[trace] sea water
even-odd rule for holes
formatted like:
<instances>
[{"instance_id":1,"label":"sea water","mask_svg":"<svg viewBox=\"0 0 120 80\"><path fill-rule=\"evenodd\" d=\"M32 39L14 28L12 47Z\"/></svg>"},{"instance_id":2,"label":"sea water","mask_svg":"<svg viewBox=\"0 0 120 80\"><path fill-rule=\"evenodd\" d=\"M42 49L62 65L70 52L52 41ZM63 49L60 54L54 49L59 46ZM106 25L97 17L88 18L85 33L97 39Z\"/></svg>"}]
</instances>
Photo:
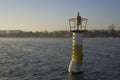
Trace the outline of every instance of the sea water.
<instances>
[{"instance_id":1,"label":"sea water","mask_svg":"<svg viewBox=\"0 0 120 80\"><path fill-rule=\"evenodd\" d=\"M84 53L83 61L83 65L81 68L82 73L78 74L71 74L67 71L69 63L71 58L72 40L71 38L0 38L0 80L120 80L120 39L84 39L83 44L83 55Z\"/></svg>"}]
</instances>

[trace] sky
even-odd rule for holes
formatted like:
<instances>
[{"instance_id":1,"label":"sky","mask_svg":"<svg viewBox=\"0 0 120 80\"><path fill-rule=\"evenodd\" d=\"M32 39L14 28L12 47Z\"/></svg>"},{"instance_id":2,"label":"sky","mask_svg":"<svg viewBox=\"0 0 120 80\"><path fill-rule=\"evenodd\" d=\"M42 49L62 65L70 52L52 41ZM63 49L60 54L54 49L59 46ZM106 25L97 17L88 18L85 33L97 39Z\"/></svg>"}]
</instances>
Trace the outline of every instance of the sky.
<instances>
[{"instance_id":1,"label":"sky","mask_svg":"<svg viewBox=\"0 0 120 80\"><path fill-rule=\"evenodd\" d=\"M87 18L88 20L87 29L91 30L98 29L108 29L108 26L112 24L116 25L115 26L115 29L120 30L120 0L0 0L0 30L14 30L33 31L45 31L45 30L49 31L68 30L69 30L68 19L71 18L76 17L77 12L79 11L81 16Z\"/></svg>"}]
</instances>

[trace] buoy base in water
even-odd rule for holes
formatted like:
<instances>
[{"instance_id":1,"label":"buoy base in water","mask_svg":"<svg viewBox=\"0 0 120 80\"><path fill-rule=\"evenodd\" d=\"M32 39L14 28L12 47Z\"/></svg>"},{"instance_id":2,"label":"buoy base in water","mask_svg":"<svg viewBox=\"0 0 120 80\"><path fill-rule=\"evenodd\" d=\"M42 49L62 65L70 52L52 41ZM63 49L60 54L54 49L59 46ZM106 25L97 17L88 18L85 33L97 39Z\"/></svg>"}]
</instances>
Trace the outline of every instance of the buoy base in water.
<instances>
[{"instance_id":1,"label":"buoy base in water","mask_svg":"<svg viewBox=\"0 0 120 80\"><path fill-rule=\"evenodd\" d=\"M77 74L83 72L79 69L81 69L81 66L78 66L76 60L71 60L70 64L69 65L68 72Z\"/></svg>"}]
</instances>

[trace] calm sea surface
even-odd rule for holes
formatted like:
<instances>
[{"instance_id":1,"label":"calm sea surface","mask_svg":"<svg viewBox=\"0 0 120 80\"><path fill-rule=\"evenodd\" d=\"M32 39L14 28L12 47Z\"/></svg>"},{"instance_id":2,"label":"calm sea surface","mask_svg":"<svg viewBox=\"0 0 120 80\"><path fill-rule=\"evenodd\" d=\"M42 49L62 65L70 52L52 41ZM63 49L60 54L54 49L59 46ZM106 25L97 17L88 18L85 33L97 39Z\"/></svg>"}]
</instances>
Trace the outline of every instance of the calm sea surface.
<instances>
[{"instance_id":1,"label":"calm sea surface","mask_svg":"<svg viewBox=\"0 0 120 80\"><path fill-rule=\"evenodd\" d=\"M72 42L71 38L0 38L0 80L120 80L120 39L84 39L83 44L84 45L83 49L84 54L83 65L84 66L80 69L84 72L79 74L73 75L69 74L67 70L69 62L70 62L71 54Z\"/></svg>"}]
</instances>

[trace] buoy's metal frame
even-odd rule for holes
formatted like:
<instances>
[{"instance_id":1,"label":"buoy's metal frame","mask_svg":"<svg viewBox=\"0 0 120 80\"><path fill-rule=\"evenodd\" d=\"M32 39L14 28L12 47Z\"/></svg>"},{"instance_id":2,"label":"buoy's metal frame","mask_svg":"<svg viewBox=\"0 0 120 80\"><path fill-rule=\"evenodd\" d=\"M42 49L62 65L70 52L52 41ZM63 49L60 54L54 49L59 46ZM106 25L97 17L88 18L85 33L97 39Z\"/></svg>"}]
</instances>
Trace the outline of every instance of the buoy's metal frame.
<instances>
[{"instance_id":1,"label":"buoy's metal frame","mask_svg":"<svg viewBox=\"0 0 120 80\"><path fill-rule=\"evenodd\" d=\"M70 30L72 33L73 34L72 39L73 43L72 41L72 54L70 63L68 69L69 72L78 73L82 71L80 70L83 63L83 44L82 46L83 42L82 43L83 39L83 32L87 31L86 30L86 27L88 19L86 18L81 18L83 17L79 16L79 13L78 11L77 16L76 18L71 18L67 21L69 21Z\"/></svg>"}]
</instances>

